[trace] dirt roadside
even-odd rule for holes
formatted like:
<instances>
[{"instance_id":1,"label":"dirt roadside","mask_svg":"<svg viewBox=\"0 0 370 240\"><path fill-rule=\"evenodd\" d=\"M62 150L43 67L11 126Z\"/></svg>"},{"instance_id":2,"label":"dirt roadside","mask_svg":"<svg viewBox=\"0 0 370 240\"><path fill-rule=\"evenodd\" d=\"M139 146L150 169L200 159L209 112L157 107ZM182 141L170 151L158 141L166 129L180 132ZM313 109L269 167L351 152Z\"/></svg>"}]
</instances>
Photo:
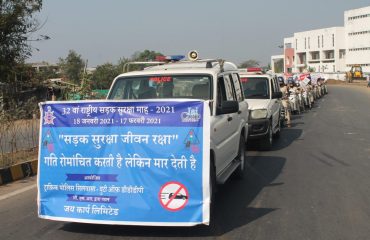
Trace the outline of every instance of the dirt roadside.
<instances>
[{"instance_id":1,"label":"dirt roadside","mask_svg":"<svg viewBox=\"0 0 370 240\"><path fill-rule=\"evenodd\" d=\"M335 80L329 79L328 81L327 79L327 84L330 85L338 85L355 86L361 86L365 87L367 86L367 82L363 80L362 81L360 80L355 80L351 83L345 82L347 81Z\"/></svg>"},{"instance_id":2,"label":"dirt roadside","mask_svg":"<svg viewBox=\"0 0 370 240\"><path fill-rule=\"evenodd\" d=\"M330 86L339 86L345 88L355 88L361 91L361 92L365 92L369 94L370 94L370 88L367 88L367 82L365 81L360 81L356 80L352 83L348 83L343 81L333 80L328 80L327 83L329 87L329 93L330 91Z\"/></svg>"}]
</instances>

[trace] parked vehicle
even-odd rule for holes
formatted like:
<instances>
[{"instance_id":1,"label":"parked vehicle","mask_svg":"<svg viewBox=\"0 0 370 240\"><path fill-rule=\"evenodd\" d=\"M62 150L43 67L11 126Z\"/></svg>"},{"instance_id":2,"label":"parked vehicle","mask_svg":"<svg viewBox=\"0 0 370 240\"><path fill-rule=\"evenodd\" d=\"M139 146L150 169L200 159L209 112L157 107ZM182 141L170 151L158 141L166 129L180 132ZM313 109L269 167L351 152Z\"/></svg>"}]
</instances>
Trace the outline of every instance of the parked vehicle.
<instances>
[{"instance_id":1,"label":"parked vehicle","mask_svg":"<svg viewBox=\"0 0 370 240\"><path fill-rule=\"evenodd\" d=\"M247 70L241 69L239 70L243 87L244 95L248 102L250 114L249 123L249 132L248 139L253 140L259 140L259 147L264 150L268 150L271 149L273 142L273 136L279 137L281 129L281 100L282 95L277 77L271 74L262 74L261 70L257 68Z\"/></svg>"},{"instance_id":2,"label":"parked vehicle","mask_svg":"<svg viewBox=\"0 0 370 240\"><path fill-rule=\"evenodd\" d=\"M245 146L248 134L248 121L249 115L248 108L248 104L244 97L242 86L236 65L230 62L218 60L197 60L195 55L189 54L192 59L189 61L182 61L149 67L141 71L130 72L119 75L112 84L108 99L152 99L154 100L167 98L172 99L182 99L186 98L208 100L211 114L210 149L210 187L211 203L213 200L216 184L222 184L234 173L241 178L245 172L246 167Z\"/></svg>"},{"instance_id":3,"label":"parked vehicle","mask_svg":"<svg viewBox=\"0 0 370 240\"><path fill-rule=\"evenodd\" d=\"M361 79L363 78L363 74L362 67L359 65L353 65L350 70L351 71L348 71L346 75L347 75L347 81L351 83L354 79Z\"/></svg>"}]
</instances>

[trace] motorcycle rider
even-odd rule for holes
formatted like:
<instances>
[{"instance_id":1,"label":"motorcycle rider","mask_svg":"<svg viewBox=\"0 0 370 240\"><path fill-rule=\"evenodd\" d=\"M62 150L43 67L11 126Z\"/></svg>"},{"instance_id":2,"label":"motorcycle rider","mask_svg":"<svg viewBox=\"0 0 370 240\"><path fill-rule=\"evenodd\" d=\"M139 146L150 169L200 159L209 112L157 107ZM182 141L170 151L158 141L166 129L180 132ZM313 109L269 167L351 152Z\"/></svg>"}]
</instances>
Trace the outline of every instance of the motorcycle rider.
<instances>
[{"instance_id":1,"label":"motorcycle rider","mask_svg":"<svg viewBox=\"0 0 370 240\"><path fill-rule=\"evenodd\" d=\"M298 102L297 92L297 88L295 83L290 81L288 90L289 94L289 98L290 108L292 114L300 114L299 101Z\"/></svg>"},{"instance_id":2,"label":"motorcycle rider","mask_svg":"<svg viewBox=\"0 0 370 240\"><path fill-rule=\"evenodd\" d=\"M289 98L288 99L289 94L289 90L287 85L283 82L280 82L280 89L282 93L282 104L284 108L285 116L286 122L287 120L287 126L290 127L291 127L290 107Z\"/></svg>"}]
</instances>

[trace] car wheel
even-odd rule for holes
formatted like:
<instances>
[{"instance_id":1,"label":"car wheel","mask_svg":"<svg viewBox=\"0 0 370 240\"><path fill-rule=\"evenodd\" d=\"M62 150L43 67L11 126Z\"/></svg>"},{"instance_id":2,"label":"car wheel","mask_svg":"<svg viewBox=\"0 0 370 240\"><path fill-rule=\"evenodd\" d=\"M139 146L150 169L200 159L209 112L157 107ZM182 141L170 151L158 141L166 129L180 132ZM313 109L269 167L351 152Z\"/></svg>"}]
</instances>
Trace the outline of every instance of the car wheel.
<instances>
[{"instance_id":1,"label":"car wheel","mask_svg":"<svg viewBox=\"0 0 370 240\"><path fill-rule=\"evenodd\" d=\"M246 171L246 167L247 161L246 163L245 145L245 139L243 135L241 135L239 143L239 147L238 154L237 158L240 163L239 167L237 168L235 172L235 176L240 179L242 179L244 176Z\"/></svg>"},{"instance_id":2,"label":"car wheel","mask_svg":"<svg viewBox=\"0 0 370 240\"><path fill-rule=\"evenodd\" d=\"M272 130L271 121L269 123L268 130L266 136L262 139L260 141L260 149L262 150L266 150L266 151L271 149L272 147L273 138L273 134Z\"/></svg>"},{"instance_id":3,"label":"car wheel","mask_svg":"<svg viewBox=\"0 0 370 240\"><path fill-rule=\"evenodd\" d=\"M280 117L280 129L285 127L285 123L286 119L285 120L285 115L284 115Z\"/></svg>"},{"instance_id":4,"label":"car wheel","mask_svg":"<svg viewBox=\"0 0 370 240\"><path fill-rule=\"evenodd\" d=\"M279 118L280 124L280 128L286 127L285 126L285 119L286 121L285 117L286 113L284 112L288 110L283 109L285 110L281 110Z\"/></svg>"},{"instance_id":5,"label":"car wheel","mask_svg":"<svg viewBox=\"0 0 370 240\"><path fill-rule=\"evenodd\" d=\"M280 137L281 129L281 120L279 116L278 124L278 128L273 137L275 138L279 138Z\"/></svg>"}]
</instances>

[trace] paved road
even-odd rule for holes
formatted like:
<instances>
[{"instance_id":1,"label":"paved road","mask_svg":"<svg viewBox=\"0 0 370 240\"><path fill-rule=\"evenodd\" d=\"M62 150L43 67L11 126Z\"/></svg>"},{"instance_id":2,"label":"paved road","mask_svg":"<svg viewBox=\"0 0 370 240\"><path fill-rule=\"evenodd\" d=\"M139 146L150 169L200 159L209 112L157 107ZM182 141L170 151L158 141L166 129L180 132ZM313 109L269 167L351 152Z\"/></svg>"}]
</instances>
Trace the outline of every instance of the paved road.
<instances>
[{"instance_id":1,"label":"paved road","mask_svg":"<svg viewBox=\"0 0 370 240\"><path fill-rule=\"evenodd\" d=\"M36 209L36 195L35 178L9 185L0 187L0 239L51 239L55 240L68 239L180 239L255 239L259 240L282 239L326 239L370 239L370 231L370 89L357 87L331 86L329 95L319 101L316 108L307 113L294 117L293 126L283 131L279 141L270 152L257 152L250 148L248 155L253 164L249 171L249 175L243 180L234 180L221 187L217 197L216 223L214 227L174 228L110 226L56 222L38 219ZM25 190L21 194L18 190Z\"/></svg>"}]
</instances>

